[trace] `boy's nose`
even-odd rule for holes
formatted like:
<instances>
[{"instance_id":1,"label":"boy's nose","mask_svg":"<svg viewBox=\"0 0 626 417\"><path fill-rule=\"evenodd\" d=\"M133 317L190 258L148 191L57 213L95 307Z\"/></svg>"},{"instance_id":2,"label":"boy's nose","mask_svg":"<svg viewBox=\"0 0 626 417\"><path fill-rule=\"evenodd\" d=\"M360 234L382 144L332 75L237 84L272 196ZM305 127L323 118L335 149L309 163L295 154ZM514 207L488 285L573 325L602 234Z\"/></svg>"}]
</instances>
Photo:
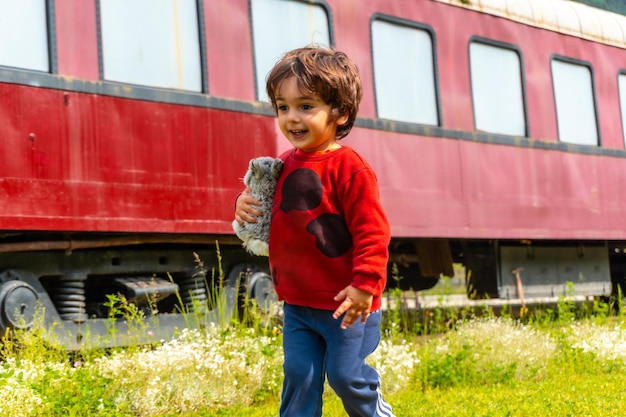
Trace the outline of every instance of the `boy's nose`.
<instances>
[{"instance_id":1,"label":"boy's nose","mask_svg":"<svg viewBox=\"0 0 626 417\"><path fill-rule=\"evenodd\" d=\"M299 115L298 111L294 110L290 110L288 114L289 121L290 120L294 121L298 121L299 119Z\"/></svg>"}]
</instances>

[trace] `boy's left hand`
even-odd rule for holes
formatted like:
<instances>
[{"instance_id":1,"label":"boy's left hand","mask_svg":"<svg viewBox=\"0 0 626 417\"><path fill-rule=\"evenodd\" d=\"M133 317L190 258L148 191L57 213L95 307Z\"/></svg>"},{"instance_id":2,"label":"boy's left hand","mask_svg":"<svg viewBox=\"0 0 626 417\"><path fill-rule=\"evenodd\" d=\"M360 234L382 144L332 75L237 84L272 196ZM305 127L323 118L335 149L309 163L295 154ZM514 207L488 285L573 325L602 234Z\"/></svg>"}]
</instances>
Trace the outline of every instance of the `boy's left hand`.
<instances>
[{"instance_id":1,"label":"boy's left hand","mask_svg":"<svg viewBox=\"0 0 626 417\"><path fill-rule=\"evenodd\" d=\"M361 290L350 285L338 293L333 299L337 301L344 300L333 314L333 318L338 319L341 315L345 313L344 317L341 324L341 328L344 329L351 325L360 317L362 323L365 323L370 313L373 297L373 295L367 292Z\"/></svg>"}]
</instances>

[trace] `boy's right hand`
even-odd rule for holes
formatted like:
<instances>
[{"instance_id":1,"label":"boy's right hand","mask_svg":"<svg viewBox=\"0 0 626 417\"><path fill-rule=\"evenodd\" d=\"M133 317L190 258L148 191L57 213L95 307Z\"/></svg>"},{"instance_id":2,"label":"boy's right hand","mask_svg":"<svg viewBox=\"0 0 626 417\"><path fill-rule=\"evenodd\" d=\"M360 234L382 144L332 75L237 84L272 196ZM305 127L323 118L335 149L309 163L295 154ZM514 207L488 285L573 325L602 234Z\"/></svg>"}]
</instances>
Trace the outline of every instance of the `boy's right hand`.
<instances>
[{"instance_id":1,"label":"boy's right hand","mask_svg":"<svg viewBox=\"0 0 626 417\"><path fill-rule=\"evenodd\" d=\"M237 197L235 209L235 220L242 225L246 222L251 223L256 223L259 216L263 216L264 213L257 208L261 206L261 202L251 196L249 188L246 188L242 194Z\"/></svg>"}]
</instances>

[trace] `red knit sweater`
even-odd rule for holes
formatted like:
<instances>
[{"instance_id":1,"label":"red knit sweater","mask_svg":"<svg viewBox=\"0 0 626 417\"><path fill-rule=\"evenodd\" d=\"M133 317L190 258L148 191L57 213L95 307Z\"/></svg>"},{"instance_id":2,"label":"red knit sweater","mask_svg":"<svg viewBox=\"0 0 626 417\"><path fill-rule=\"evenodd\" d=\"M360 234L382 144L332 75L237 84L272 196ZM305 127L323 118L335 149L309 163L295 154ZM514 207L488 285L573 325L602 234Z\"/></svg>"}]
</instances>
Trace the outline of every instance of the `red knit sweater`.
<instances>
[{"instance_id":1,"label":"red knit sweater","mask_svg":"<svg viewBox=\"0 0 626 417\"><path fill-rule=\"evenodd\" d=\"M323 154L309 154L293 149L280 156L284 163L277 185L270 232L269 257L272 276L278 296L290 304L334 311L341 304L333 298L348 285L373 294L372 312L379 309L381 304L380 296L385 287L390 228L380 200L376 176L369 164L351 148L343 147L335 151Z\"/></svg>"}]
</instances>

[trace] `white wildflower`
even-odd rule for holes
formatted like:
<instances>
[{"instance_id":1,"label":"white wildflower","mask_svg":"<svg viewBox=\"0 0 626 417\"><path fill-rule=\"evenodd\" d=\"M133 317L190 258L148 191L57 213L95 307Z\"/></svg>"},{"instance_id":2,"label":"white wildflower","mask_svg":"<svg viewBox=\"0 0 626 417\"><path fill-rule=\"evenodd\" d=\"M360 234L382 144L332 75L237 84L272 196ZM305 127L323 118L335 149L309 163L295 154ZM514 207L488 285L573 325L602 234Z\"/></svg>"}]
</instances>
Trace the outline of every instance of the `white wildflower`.
<instances>
[{"instance_id":1,"label":"white wildflower","mask_svg":"<svg viewBox=\"0 0 626 417\"><path fill-rule=\"evenodd\" d=\"M381 383L385 392L394 392L405 386L410 379L414 368L419 362L417 355L415 346L404 341L399 344L394 344L388 340L382 340L378 347L368 358L368 362L378 371L381 376Z\"/></svg>"},{"instance_id":2,"label":"white wildflower","mask_svg":"<svg viewBox=\"0 0 626 417\"><path fill-rule=\"evenodd\" d=\"M557 344L547 332L542 332L511 319L494 317L475 319L461 323L456 330L441 341L436 341L442 345L435 348L436 353L443 353L454 350L459 346L465 346L470 352L474 360L481 366L490 367L496 365L505 366L514 365L518 377L523 377L525 373L536 371L546 364L555 353L557 349Z\"/></svg>"},{"instance_id":3,"label":"white wildflower","mask_svg":"<svg viewBox=\"0 0 626 417\"><path fill-rule=\"evenodd\" d=\"M598 325L594 323L584 322L577 322L564 329L573 347L595 354L600 358L614 360L619 359L626 360L626 330L616 325Z\"/></svg>"}]
</instances>

